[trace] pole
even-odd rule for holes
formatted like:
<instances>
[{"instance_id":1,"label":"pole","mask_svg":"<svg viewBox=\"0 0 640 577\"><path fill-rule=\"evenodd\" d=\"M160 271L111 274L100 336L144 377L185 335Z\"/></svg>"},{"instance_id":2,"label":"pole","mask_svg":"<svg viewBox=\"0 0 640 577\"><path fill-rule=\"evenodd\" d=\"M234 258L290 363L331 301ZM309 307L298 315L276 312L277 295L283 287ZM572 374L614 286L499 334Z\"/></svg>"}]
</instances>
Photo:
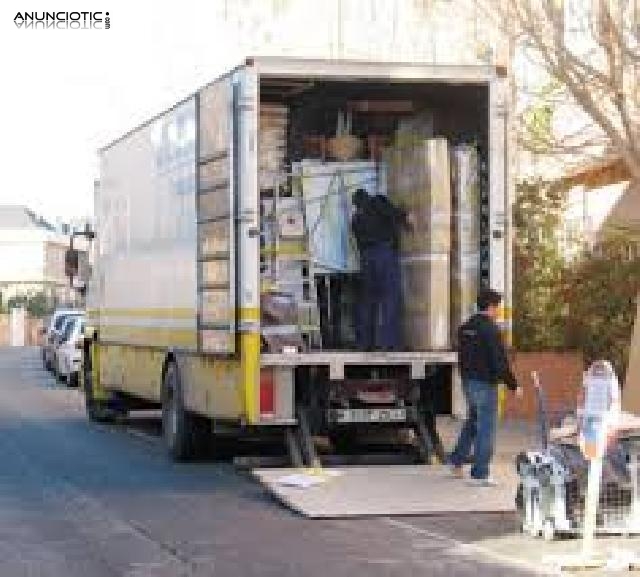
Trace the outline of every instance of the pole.
<instances>
[{"instance_id":1,"label":"pole","mask_svg":"<svg viewBox=\"0 0 640 577\"><path fill-rule=\"evenodd\" d=\"M608 424L605 416L598 424L596 453L590 461L589 466L587 493L585 505L585 513L582 546L582 552L585 557L589 557L593 555L593 549L597 517L597 510L599 502L601 479L602 475L603 461L607 436Z\"/></svg>"}]
</instances>

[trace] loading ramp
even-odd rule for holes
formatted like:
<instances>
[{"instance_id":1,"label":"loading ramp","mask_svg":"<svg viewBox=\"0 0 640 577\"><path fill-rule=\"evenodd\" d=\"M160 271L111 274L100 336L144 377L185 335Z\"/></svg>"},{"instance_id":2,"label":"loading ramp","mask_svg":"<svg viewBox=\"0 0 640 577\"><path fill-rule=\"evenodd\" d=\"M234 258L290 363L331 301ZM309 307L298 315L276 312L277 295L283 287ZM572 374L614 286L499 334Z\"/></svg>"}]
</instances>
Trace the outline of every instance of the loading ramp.
<instances>
[{"instance_id":1,"label":"loading ramp","mask_svg":"<svg viewBox=\"0 0 640 577\"><path fill-rule=\"evenodd\" d=\"M507 472L499 477L499 485L495 487L479 487L471 485L467 481L453 478L447 467L439 465L392 465L388 466L368 466L338 467L326 470L309 470L286 468L268 469L254 469L252 474L268 493L288 508L305 517L313 519L336 519L381 516L412 516L439 515L453 513L501 513L515 511L514 483ZM305 477L319 477L318 483L304 488L284 484L293 476Z\"/></svg>"}]
</instances>

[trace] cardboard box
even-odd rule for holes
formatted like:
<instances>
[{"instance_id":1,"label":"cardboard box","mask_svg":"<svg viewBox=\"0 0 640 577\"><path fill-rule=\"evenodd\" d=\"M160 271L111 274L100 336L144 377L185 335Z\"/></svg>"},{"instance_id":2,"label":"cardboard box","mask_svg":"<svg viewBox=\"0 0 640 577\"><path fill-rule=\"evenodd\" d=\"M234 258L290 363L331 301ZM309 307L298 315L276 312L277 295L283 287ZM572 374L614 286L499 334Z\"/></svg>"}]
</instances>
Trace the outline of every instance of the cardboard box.
<instances>
[{"instance_id":1,"label":"cardboard box","mask_svg":"<svg viewBox=\"0 0 640 577\"><path fill-rule=\"evenodd\" d=\"M388 194L392 201L410 213L414 222L413 229L403 233L401 243L401 251L404 256L437 253L448 253L451 249L451 213L452 209L449 149L447 139L435 138L412 143L408 146L396 147L387 150L384 156L387 164Z\"/></svg>"},{"instance_id":2,"label":"cardboard box","mask_svg":"<svg viewBox=\"0 0 640 577\"><path fill-rule=\"evenodd\" d=\"M455 342L455 337L458 327L471 316L476 312L476 305L480 276L480 252L465 254L458 252L452 254L451 279L451 336L452 342Z\"/></svg>"},{"instance_id":3,"label":"cardboard box","mask_svg":"<svg viewBox=\"0 0 640 577\"><path fill-rule=\"evenodd\" d=\"M454 342L458 326L475 313L480 274L480 238L481 212L479 166L477 149L470 145L459 145L453 149L451 154L452 166L452 234L451 301L451 337Z\"/></svg>"},{"instance_id":4,"label":"cardboard box","mask_svg":"<svg viewBox=\"0 0 640 577\"><path fill-rule=\"evenodd\" d=\"M461 145L454 148L451 155L452 163L452 204L453 216L452 220L453 232L452 247L454 252L458 251L467 254L477 253L480 249L480 234L481 212L480 185L478 155L476 147L468 145Z\"/></svg>"},{"instance_id":5,"label":"cardboard box","mask_svg":"<svg viewBox=\"0 0 640 577\"><path fill-rule=\"evenodd\" d=\"M389 195L392 201L406 210L411 215L414 225L412 229L403 232L401 239L403 302L402 310L404 345L409 350L438 350L450 348L450 308L452 228L452 199L449 144L444 138L420 138L420 131L412 131L406 125L403 139L397 139L395 146L384 151Z\"/></svg>"},{"instance_id":6,"label":"cardboard box","mask_svg":"<svg viewBox=\"0 0 640 577\"><path fill-rule=\"evenodd\" d=\"M419 351L449 349L450 345L450 258L448 253L436 253L402 258L401 265L403 296L402 311L404 344L406 349Z\"/></svg>"}]
</instances>

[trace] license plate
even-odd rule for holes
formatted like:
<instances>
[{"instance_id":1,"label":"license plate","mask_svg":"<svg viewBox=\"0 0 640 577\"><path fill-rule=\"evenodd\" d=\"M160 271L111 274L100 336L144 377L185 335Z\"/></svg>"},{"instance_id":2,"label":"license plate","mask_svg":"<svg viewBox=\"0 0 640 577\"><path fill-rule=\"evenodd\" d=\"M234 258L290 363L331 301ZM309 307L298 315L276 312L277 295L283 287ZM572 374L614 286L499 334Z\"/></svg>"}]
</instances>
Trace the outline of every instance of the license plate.
<instances>
[{"instance_id":1,"label":"license plate","mask_svg":"<svg viewBox=\"0 0 640 577\"><path fill-rule=\"evenodd\" d=\"M359 401L367 404L390 405L395 404L396 399L396 395L394 391L359 391L356 396Z\"/></svg>"},{"instance_id":2,"label":"license plate","mask_svg":"<svg viewBox=\"0 0 640 577\"><path fill-rule=\"evenodd\" d=\"M389 409L379 408L359 408L355 409L335 409L332 411L333 421L337 423L374 423L397 422L403 422L407 420L407 413L405 408L393 408Z\"/></svg>"}]
</instances>

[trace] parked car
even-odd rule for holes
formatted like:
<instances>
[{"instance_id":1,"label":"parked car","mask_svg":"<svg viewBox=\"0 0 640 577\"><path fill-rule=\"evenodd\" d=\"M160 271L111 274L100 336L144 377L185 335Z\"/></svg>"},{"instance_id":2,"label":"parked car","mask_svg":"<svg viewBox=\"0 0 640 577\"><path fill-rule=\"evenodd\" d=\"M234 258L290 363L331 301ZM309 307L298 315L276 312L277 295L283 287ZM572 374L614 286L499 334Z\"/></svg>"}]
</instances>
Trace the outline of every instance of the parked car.
<instances>
[{"instance_id":1,"label":"parked car","mask_svg":"<svg viewBox=\"0 0 640 577\"><path fill-rule=\"evenodd\" d=\"M85 322L84 316L80 315L71 315L67 320L62 334L59 338L57 347L55 349L55 374L59 380L65 382L70 386L77 386L82 354L78 346L84 334Z\"/></svg>"},{"instance_id":2,"label":"parked car","mask_svg":"<svg viewBox=\"0 0 640 577\"><path fill-rule=\"evenodd\" d=\"M68 317L73 316L81 315L82 311L71 309L56 309L49 319L49 322L43 336L42 355L43 366L50 371L54 371L54 349L56 341L59 336Z\"/></svg>"},{"instance_id":3,"label":"parked car","mask_svg":"<svg viewBox=\"0 0 640 577\"><path fill-rule=\"evenodd\" d=\"M57 379L58 377L58 350L63 340L72 328L76 315L65 315L60 328L53 336L53 341L51 345L51 358L52 372Z\"/></svg>"}]
</instances>

